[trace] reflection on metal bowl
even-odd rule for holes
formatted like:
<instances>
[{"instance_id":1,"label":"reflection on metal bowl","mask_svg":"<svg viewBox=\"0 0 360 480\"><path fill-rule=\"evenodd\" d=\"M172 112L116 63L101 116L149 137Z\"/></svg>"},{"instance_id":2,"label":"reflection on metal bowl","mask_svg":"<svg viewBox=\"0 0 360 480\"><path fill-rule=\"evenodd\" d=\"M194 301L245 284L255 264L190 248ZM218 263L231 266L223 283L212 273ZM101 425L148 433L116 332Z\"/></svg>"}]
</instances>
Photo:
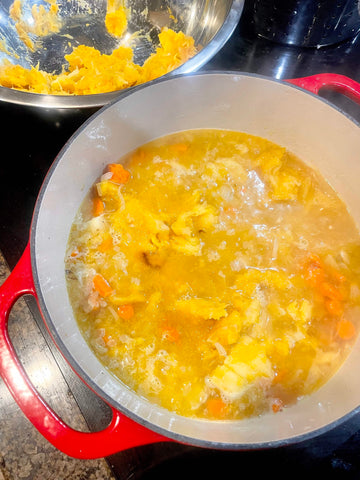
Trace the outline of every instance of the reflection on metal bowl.
<instances>
[{"instance_id":1,"label":"reflection on metal bowl","mask_svg":"<svg viewBox=\"0 0 360 480\"><path fill-rule=\"evenodd\" d=\"M244 0L198 0L192 3L181 0L130 0L126 2L128 21L126 34L120 39L110 35L106 29L104 21L107 9L107 0L99 2L92 0L57 1L58 13L62 25L57 33L49 33L40 37L33 33L27 35L37 43L37 48L32 50L21 39L14 20L9 13L14 0L5 0L0 6L0 38L2 45L0 53L0 62L9 61L13 64L18 64L26 68L36 67L49 73L60 73L65 64L64 55L69 54L73 48L81 44L93 47L103 54L109 54L121 44L126 44L127 39L131 37L131 44L134 54L134 62L141 65L155 49L159 43L158 35L162 28L167 27L177 32L181 31L194 38L197 54L174 71L176 74L195 72L216 54L228 39L239 21L243 8ZM120 91L87 95L53 95L33 93L0 86L0 100L13 103L51 108L77 108L102 106L119 95ZM22 16L30 25L34 20L31 9L35 6L50 5L41 0L24 0L20 3Z\"/></svg>"}]
</instances>

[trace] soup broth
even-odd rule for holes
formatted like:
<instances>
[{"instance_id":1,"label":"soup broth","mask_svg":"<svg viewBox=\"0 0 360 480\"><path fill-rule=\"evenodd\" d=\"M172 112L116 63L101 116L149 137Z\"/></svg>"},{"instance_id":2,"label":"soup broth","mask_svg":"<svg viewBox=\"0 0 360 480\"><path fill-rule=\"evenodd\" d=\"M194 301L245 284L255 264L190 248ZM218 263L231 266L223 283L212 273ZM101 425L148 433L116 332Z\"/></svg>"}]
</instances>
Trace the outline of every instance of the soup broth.
<instances>
[{"instance_id":1,"label":"soup broth","mask_svg":"<svg viewBox=\"0 0 360 480\"><path fill-rule=\"evenodd\" d=\"M239 419L268 412L275 414L318 388L334 374L350 351L359 330L360 284L360 239L358 231L343 202L320 174L282 147L267 140L244 133L219 130L191 130L160 138L127 155L119 164L110 164L86 197L73 223L65 261L69 295L78 325L89 346L108 369L141 396L181 415L211 419Z\"/></svg>"}]
</instances>

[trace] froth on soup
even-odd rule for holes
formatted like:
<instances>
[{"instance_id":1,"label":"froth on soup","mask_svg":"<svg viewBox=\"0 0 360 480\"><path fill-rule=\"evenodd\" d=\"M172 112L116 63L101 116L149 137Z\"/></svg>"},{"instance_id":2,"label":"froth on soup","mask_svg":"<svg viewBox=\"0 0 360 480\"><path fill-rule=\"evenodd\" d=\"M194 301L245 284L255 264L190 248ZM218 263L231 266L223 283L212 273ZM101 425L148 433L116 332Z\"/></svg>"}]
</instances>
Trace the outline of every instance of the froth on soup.
<instances>
[{"instance_id":1,"label":"froth on soup","mask_svg":"<svg viewBox=\"0 0 360 480\"><path fill-rule=\"evenodd\" d=\"M73 222L65 263L70 301L80 329L90 347L107 369L140 395L165 408L185 416L213 419L239 419L255 415L277 413L317 389L332 376L348 355L359 329L360 284L360 240L359 233L344 203L321 175L284 148L265 139L239 132L218 130L191 130L164 137L147 144L107 167L86 197Z\"/></svg>"}]
</instances>

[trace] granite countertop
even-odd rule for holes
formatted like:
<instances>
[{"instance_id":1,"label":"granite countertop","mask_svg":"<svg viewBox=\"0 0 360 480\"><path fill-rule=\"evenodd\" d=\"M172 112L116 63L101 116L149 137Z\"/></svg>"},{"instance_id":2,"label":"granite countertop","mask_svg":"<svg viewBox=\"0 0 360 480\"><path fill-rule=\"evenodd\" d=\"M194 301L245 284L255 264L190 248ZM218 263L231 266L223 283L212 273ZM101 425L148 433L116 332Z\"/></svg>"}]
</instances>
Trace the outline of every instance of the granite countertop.
<instances>
[{"instance_id":1,"label":"granite countertop","mask_svg":"<svg viewBox=\"0 0 360 480\"><path fill-rule=\"evenodd\" d=\"M219 452L176 444L155 444L128 450L101 460L76 460L61 453L45 440L25 417L0 378L0 480L30 480L131 479L162 479L183 477L196 478L222 478L230 471L247 472L250 468L254 476L266 475L273 470L277 478L288 478L289 472L294 471L301 475L317 475L329 478L360 478L360 458L358 454L360 439L360 415L356 415L333 430L313 439L294 446L262 451ZM55 156L69 138L94 110L55 111L32 109L0 102L0 117L5 120L2 124L2 136L4 152L11 151L10 162L6 153L0 163L0 179L7 179L0 190L0 284L19 259L27 243L33 208L42 182ZM75 429L95 431L103 427L109 420L109 410L102 400L90 391L69 367L50 339L33 298L25 297L17 302L10 315L9 332L22 364L36 388L63 419ZM265 75L279 79L295 78L324 72L341 73L360 82L360 35L340 44L320 49L305 49L276 44L256 36L245 14L230 40L205 68L211 70L234 70ZM360 122L360 107L336 93L324 93L325 97Z\"/></svg>"},{"instance_id":2,"label":"granite countertop","mask_svg":"<svg viewBox=\"0 0 360 480\"><path fill-rule=\"evenodd\" d=\"M29 479L45 480L49 479L100 480L110 480L115 478L112 473L107 462L103 459L97 460L79 460L68 457L53 447L32 425L23 414L3 382L0 378L0 480ZM11 312L9 322L9 333L20 359L33 383L38 390L73 428L86 431L88 427L63 377L55 360L49 352L47 344L30 311L25 299L20 299L16 304ZM0 285L9 274L9 269L2 254L0 252Z\"/></svg>"}]
</instances>

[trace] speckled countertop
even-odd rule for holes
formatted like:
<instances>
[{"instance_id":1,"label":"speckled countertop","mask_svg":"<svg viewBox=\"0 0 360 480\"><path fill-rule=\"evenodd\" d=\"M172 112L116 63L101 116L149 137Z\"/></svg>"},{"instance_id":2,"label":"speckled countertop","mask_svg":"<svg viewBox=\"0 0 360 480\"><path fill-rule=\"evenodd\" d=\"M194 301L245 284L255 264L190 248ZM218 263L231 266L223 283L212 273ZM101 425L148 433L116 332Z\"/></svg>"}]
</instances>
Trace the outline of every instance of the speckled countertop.
<instances>
[{"instance_id":1,"label":"speckled countertop","mask_svg":"<svg viewBox=\"0 0 360 480\"><path fill-rule=\"evenodd\" d=\"M109 480L114 479L108 464L104 459L96 460L76 460L63 454L52 446L32 425L25 417L0 378L0 480L14 480L18 479L31 480L63 480L67 479L82 480ZM60 372L55 360L49 353L45 340L38 327L24 299L20 299L11 312L9 322L9 333L24 367L38 390L45 395L52 407L62 415L63 419L76 429L87 430L87 425L77 405ZM4 257L0 252L0 285L9 273Z\"/></svg>"}]
</instances>

